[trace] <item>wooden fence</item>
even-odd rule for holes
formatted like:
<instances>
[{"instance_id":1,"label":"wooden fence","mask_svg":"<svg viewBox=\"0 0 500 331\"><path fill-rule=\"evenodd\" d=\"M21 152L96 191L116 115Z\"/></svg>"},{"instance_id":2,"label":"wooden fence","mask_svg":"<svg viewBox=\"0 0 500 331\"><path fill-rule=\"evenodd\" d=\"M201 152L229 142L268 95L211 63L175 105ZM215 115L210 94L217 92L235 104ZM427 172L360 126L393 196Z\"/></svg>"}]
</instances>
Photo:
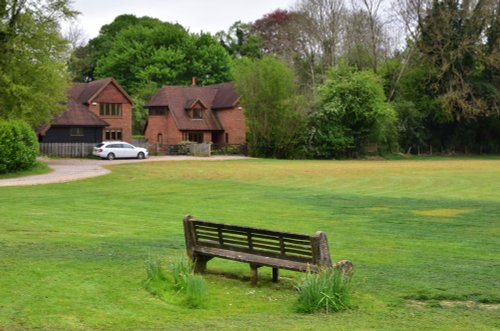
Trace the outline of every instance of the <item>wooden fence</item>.
<instances>
[{"instance_id":1,"label":"wooden fence","mask_svg":"<svg viewBox=\"0 0 500 331\"><path fill-rule=\"evenodd\" d=\"M92 155L92 150L96 143L39 143L39 151L40 155L52 156L65 157L87 157Z\"/></svg>"},{"instance_id":2,"label":"wooden fence","mask_svg":"<svg viewBox=\"0 0 500 331\"><path fill-rule=\"evenodd\" d=\"M209 143L192 143L190 147L190 155L197 156L206 157L210 157L211 155L211 144Z\"/></svg>"}]
</instances>

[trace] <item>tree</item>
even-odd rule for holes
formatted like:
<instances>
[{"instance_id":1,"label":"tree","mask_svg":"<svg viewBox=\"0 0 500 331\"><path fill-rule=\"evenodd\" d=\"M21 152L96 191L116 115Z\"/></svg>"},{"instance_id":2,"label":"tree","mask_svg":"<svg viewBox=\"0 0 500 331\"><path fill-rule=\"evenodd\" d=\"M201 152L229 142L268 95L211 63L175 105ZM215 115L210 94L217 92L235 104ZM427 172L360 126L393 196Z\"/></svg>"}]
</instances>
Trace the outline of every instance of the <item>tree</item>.
<instances>
[{"instance_id":1,"label":"tree","mask_svg":"<svg viewBox=\"0 0 500 331\"><path fill-rule=\"evenodd\" d=\"M216 34L216 38L218 38L222 46L227 50L229 54L235 58L239 58L245 56L251 58L259 58L263 56L262 47L262 39L260 35L252 31L252 24L242 23L241 21L237 21L231 26L227 32L221 31Z\"/></svg>"},{"instance_id":2,"label":"tree","mask_svg":"<svg viewBox=\"0 0 500 331\"><path fill-rule=\"evenodd\" d=\"M63 103L68 80L65 66L67 50L67 41L60 36L59 20L73 17L76 13L69 8L69 1L61 0L50 0L43 3L36 1L23 1L5 0L0 2L0 65L0 117L7 119L23 119L31 125L36 126L50 121L54 115L63 110Z\"/></svg>"},{"instance_id":3,"label":"tree","mask_svg":"<svg viewBox=\"0 0 500 331\"><path fill-rule=\"evenodd\" d=\"M231 81L231 58L222 45L213 37L209 33L191 34L178 24L174 24L147 17L138 18L132 15L123 15L116 18L111 24L103 26L99 36L89 41L88 46L76 50L72 68L80 67L78 78L83 81L108 77L113 77L132 97L135 103L133 120L134 132L140 132L147 116L144 107L144 101L148 99L163 85L189 85L193 77L197 77L198 84L203 85Z\"/></svg>"},{"instance_id":4,"label":"tree","mask_svg":"<svg viewBox=\"0 0 500 331\"><path fill-rule=\"evenodd\" d=\"M381 151L394 151L397 143L396 122L397 118L393 109L386 101L382 85L376 76L370 71L357 71L345 66L340 66L335 69L331 70L325 83L320 87L318 107L311 115L311 131L310 146L313 156L320 158L345 157L362 155L370 145L376 144Z\"/></svg>"},{"instance_id":5,"label":"tree","mask_svg":"<svg viewBox=\"0 0 500 331\"><path fill-rule=\"evenodd\" d=\"M118 16L114 19L112 23L102 26L98 36L90 40L88 44L76 48L73 53L68 65L74 81L87 82L95 79L95 70L98 60L105 57L112 47L118 34L123 30L136 25L152 27L162 22L160 20L148 17L137 17L134 15L127 14Z\"/></svg>"},{"instance_id":6,"label":"tree","mask_svg":"<svg viewBox=\"0 0 500 331\"><path fill-rule=\"evenodd\" d=\"M293 72L287 65L274 57L267 55L261 59L253 60L246 58L241 59L236 66L236 86L241 96L241 103L244 108L248 129L248 141L250 155L262 157L292 158L300 156L301 148L306 130L306 125L303 100L299 95Z\"/></svg>"}]
</instances>

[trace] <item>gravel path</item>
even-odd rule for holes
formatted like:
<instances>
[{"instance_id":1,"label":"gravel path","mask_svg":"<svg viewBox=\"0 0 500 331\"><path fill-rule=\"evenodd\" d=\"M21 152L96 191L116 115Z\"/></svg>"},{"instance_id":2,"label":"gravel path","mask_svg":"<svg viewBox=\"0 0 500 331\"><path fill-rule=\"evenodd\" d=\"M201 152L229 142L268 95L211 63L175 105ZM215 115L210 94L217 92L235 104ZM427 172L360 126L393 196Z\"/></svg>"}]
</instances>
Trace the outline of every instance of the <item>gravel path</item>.
<instances>
[{"instance_id":1,"label":"gravel path","mask_svg":"<svg viewBox=\"0 0 500 331\"><path fill-rule=\"evenodd\" d=\"M111 161L96 159L95 160L87 159L42 159L43 162L46 162L53 171L46 174L21 177L4 179L0 179L0 186L23 186L67 182L104 175L112 172L103 166L110 166L118 164L129 163L164 161L173 161L196 160L211 161L244 159L248 157L238 156L213 156L209 158L205 157L175 156L152 156L145 160L127 159L115 160Z\"/></svg>"}]
</instances>

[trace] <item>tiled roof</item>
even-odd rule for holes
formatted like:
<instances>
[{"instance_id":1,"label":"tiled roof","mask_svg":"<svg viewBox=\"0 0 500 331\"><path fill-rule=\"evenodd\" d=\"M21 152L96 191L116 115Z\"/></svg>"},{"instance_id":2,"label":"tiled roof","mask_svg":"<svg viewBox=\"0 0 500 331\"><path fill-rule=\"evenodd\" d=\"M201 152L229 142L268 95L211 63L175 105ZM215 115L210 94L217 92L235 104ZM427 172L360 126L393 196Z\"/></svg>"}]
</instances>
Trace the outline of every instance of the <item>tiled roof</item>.
<instances>
[{"instance_id":1,"label":"tiled roof","mask_svg":"<svg viewBox=\"0 0 500 331\"><path fill-rule=\"evenodd\" d=\"M225 83L211 85L208 87L212 88L217 88L218 92L215 99L214 99L212 107L215 109L219 109L230 108L234 107L239 99L239 95L236 90L233 82Z\"/></svg>"},{"instance_id":2,"label":"tiled roof","mask_svg":"<svg viewBox=\"0 0 500 331\"><path fill-rule=\"evenodd\" d=\"M213 112L213 110L233 107L239 98L232 83L222 83L224 84L211 85L202 87L194 86L185 87L179 86L166 86L161 88L149 101L146 106L149 107L168 106L169 109L176 123L179 130L223 130L222 126ZM207 109L202 119L191 119L188 109L194 106L198 101Z\"/></svg>"},{"instance_id":3,"label":"tiled roof","mask_svg":"<svg viewBox=\"0 0 500 331\"><path fill-rule=\"evenodd\" d=\"M86 83L73 83L67 93L68 100L67 105L67 110L57 117L48 125L43 126L37 131L44 135L51 126L90 126L101 127L108 126L110 125L88 109L88 106L92 101L108 84L113 83L123 94L132 104L132 101L130 97L111 77Z\"/></svg>"}]
</instances>

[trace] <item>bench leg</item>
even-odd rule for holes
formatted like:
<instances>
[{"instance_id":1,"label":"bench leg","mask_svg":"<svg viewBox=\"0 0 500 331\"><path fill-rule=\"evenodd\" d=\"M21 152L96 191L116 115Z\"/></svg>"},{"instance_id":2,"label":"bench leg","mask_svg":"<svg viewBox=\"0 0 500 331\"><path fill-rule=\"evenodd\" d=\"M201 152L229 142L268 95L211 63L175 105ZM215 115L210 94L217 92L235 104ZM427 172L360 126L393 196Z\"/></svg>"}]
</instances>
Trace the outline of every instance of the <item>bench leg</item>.
<instances>
[{"instance_id":1,"label":"bench leg","mask_svg":"<svg viewBox=\"0 0 500 331\"><path fill-rule=\"evenodd\" d=\"M279 268L272 268L272 282L274 283L278 283L279 279Z\"/></svg>"},{"instance_id":2,"label":"bench leg","mask_svg":"<svg viewBox=\"0 0 500 331\"><path fill-rule=\"evenodd\" d=\"M258 278L258 268L259 266L252 264L250 264L251 272L251 284L254 288L257 284Z\"/></svg>"},{"instance_id":3,"label":"bench leg","mask_svg":"<svg viewBox=\"0 0 500 331\"><path fill-rule=\"evenodd\" d=\"M195 258L194 263L194 272L197 273L204 273L206 270L207 262L213 257L209 257L201 255L197 255Z\"/></svg>"}]
</instances>

